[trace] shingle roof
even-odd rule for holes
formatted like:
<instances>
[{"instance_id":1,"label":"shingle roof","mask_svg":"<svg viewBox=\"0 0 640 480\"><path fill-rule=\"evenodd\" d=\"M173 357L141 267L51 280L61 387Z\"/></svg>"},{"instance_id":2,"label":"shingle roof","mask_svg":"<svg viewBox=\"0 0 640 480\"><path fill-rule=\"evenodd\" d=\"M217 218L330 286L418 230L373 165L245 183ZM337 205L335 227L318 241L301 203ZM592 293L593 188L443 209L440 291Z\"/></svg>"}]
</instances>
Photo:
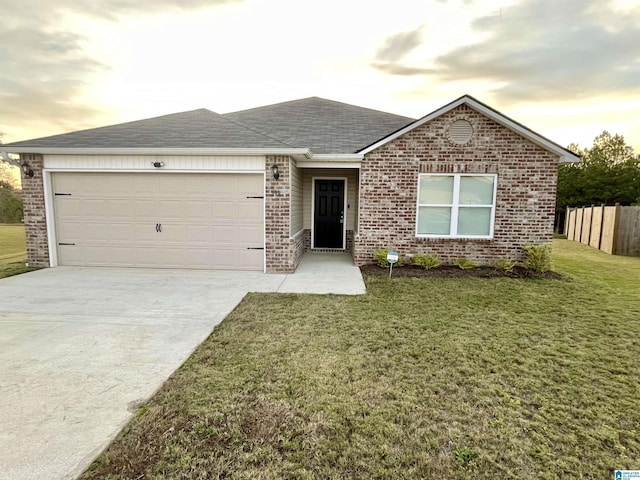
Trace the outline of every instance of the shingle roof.
<instances>
[{"instance_id":1,"label":"shingle roof","mask_svg":"<svg viewBox=\"0 0 640 480\"><path fill-rule=\"evenodd\" d=\"M309 148L315 154L344 154L353 153L411 123L414 119L315 97L313 97L219 115L207 109L201 109L120 124L23 141L3 145L3 149L14 147L53 148L91 149L162 148L218 148L222 149L263 148Z\"/></svg>"},{"instance_id":2,"label":"shingle roof","mask_svg":"<svg viewBox=\"0 0 640 480\"><path fill-rule=\"evenodd\" d=\"M82 148L279 148L289 146L276 139L235 122L207 109L189 111L120 124L23 141L3 145L3 149L10 147Z\"/></svg>"},{"instance_id":3,"label":"shingle roof","mask_svg":"<svg viewBox=\"0 0 640 480\"><path fill-rule=\"evenodd\" d=\"M342 154L353 153L390 134L414 121L415 119L315 97L292 101L224 114L225 118L250 126L261 132L275 137L292 146L310 148L314 154Z\"/></svg>"}]
</instances>

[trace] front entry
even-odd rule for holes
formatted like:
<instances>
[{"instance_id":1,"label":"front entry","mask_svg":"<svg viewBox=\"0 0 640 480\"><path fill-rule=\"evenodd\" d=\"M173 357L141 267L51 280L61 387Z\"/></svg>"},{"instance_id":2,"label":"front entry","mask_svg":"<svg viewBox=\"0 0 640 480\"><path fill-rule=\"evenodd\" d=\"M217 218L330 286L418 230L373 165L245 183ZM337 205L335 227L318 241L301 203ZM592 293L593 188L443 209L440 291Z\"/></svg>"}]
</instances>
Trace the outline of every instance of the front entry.
<instances>
[{"instance_id":1,"label":"front entry","mask_svg":"<svg viewBox=\"0 0 640 480\"><path fill-rule=\"evenodd\" d=\"M344 249L344 205L345 181L341 179L316 179L314 187L315 192L314 205L314 237L313 248L329 248Z\"/></svg>"}]
</instances>

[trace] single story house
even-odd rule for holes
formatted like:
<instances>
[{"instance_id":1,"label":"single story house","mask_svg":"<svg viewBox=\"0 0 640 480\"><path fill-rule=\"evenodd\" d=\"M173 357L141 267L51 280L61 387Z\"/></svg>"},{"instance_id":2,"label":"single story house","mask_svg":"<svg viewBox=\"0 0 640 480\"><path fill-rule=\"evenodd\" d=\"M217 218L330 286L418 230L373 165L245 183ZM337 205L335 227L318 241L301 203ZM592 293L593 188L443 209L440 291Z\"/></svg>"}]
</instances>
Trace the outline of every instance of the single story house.
<instances>
[{"instance_id":1,"label":"single story house","mask_svg":"<svg viewBox=\"0 0 640 480\"><path fill-rule=\"evenodd\" d=\"M464 257L486 265L501 259L522 259L522 244L545 244L552 240L558 162L577 161L576 155L466 94L418 120L314 97L220 115L205 109L2 145L3 151L20 155L29 263L34 266L68 265L249 270L272 272L293 272L306 251L350 252L356 265L371 263L376 249L388 246L401 254L436 253L445 263Z\"/></svg>"}]
</instances>

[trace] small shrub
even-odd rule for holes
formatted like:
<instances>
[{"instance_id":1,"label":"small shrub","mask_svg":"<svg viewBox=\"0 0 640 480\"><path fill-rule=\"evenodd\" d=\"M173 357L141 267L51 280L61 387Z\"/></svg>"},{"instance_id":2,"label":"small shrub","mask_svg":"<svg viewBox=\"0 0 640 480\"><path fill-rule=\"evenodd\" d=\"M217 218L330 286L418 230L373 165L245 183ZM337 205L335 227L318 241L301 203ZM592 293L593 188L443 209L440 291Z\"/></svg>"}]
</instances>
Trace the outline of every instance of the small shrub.
<instances>
[{"instance_id":1,"label":"small shrub","mask_svg":"<svg viewBox=\"0 0 640 480\"><path fill-rule=\"evenodd\" d=\"M467 447L457 448L454 452L456 458L461 464L466 465L470 463L475 459L476 455L472 450Z\"/></svg>"},{"instance_id":2,"label":"small shrub","mask_svg":"<svg viewBox=\"0 0 640 480\"><path fill-rule=\"evenodd\" d=\"M463 258L461 258L454 261L454 265L455 265L464 270L477 268L478 264L469 259Z\"/></svg>"},{"instance_id":3,"label":"small shrub","mask_svg":"<svg viewBox=\"0 0 640 480\"><path fill-rule=\"evenodd\" d=\"M412 260L413 264L421 267L427 270L437 268L441 265L441 261L439 259L436 255L422 254L419 253L414 255Z\"/></svg>"},{"instance_id":4,"label":"small shrub","mask_svg":"<svg viewBox=\"0 0 640 480\"><path fill-rule=\"evenodd\" d=\"M495 263L494 268L498 270L502 270L506 272L511 273L513 270L516 264L516 262L510 259L502 259Z\"/></svg>"},{"instance_id":5,"label":"small shrub","mask_svg":"<svg viewBox=\"0 0 640 480\"><path fill-rule=\"evenodd\" d=\"M525 252L526 256L524 263L525 267L537 272L545 272L551 270L551 256L550 245L546 244L542 245L523 245L522 247Z\"/></svg>"},{"instance_id":6,"label":"small shrub","mask_svg":"<svg viewBox=\"0 0 640 480\"><path fill-rule=\"evenodd\" d=\"M378 266L382 268L389 268L389 263L387 260L387 255L391 250L387 248L378 248L374 254L374 257ZM394 267L401 266L403 263L403 259L401 255L398 256L398 262L394 263Z\"/></svg>"}]
</instances>

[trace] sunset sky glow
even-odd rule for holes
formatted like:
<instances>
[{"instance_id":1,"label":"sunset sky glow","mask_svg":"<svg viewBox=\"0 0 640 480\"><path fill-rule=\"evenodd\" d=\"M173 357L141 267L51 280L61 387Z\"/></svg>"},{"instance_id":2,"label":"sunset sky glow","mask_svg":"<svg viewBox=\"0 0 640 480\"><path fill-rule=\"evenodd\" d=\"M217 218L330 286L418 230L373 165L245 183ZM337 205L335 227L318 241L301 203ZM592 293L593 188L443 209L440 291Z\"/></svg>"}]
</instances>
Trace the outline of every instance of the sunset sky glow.
<instances>
[{"instance_id":1,"label":"sunset sky glow","mask_svg":"<svg viewBox=\"0 0 640 480\"><path fill-rule=\"evenodd\" d=\"M300 98L316 96L418 118L464 94L469 94L564 146L574 142L585 148L603 130L621 134L640 154L640 6L636 0L510 0L396 0L392 2L349 0L58 0L4 0L0 20L0 132L4 143L200 108L223 113Z\"/></svg>"}]
</instances>

